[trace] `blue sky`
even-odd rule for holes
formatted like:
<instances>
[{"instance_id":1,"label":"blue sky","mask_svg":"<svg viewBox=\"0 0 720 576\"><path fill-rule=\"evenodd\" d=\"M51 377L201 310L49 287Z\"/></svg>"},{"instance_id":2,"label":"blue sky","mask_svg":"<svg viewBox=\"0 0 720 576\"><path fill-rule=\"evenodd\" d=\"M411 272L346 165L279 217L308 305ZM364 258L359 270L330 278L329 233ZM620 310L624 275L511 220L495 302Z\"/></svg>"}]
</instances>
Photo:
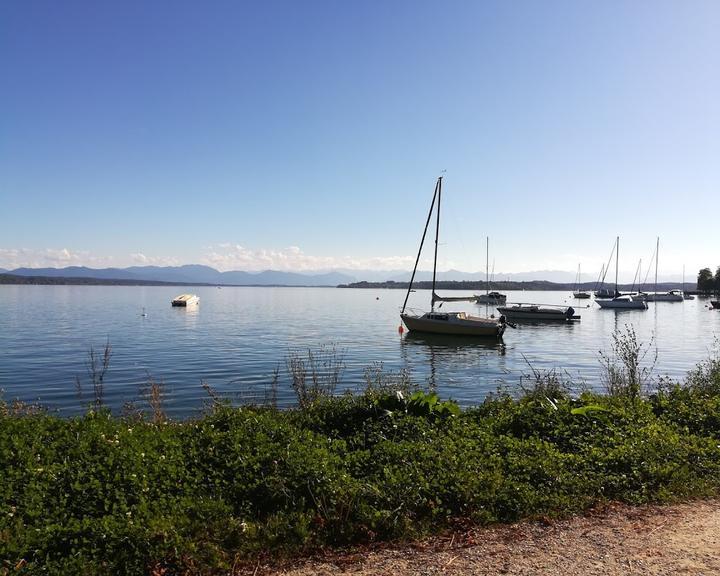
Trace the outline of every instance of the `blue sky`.
<instances>
[{"instance_id":1,"label":"blue sky","mask_svg":"<svg viewBox=\"0 0 720 576\"><path fill-rule=\"evenodd\" d=\"M575 270L579 261L592 279L608 256L616 235L621 235L621 268L631 277L639 259L649 262L657 236L661 236L660 273L694 275L700 267L720 265L720 228L715 223L720 189L720 3L715 1L399 1L127 2L9 0L0 4L0 203L0 267L203 263L229 269L411 268L437 176L445 169L440 267L476 271L485 267L485 236L491 237L491 256L499 273L549 269Z\"/></svg>"}]
</instances>

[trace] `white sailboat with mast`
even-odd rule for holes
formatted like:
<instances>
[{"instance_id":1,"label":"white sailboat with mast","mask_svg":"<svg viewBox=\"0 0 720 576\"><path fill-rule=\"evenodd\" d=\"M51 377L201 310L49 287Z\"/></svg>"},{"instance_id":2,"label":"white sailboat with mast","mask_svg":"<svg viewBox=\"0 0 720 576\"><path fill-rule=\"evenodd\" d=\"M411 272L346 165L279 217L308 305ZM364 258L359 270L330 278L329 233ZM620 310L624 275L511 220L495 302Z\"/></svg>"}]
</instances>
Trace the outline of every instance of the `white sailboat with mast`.
<instances>
[{"instance_id":1,"label":"white sailboat with mast","mask_svg":"<svg viewBox=\"0 0 720 576\"><path fill-rule=\"evenodd\" d=\"M490 291L489 262L489 237L486 237L486 291L485 295L476 295L475 298L477 304L489 304L496 305L505 303L507 299L506 295L496 291ZM494 263L493 265L493 275L494 273Z\"/></svg>"},{"instance_id":2,"label":"white sailboat with mast","mask_svg":"<svg viewBox=\"0 0 720 576\"><path fill-rule=\"evenodd\" d=\"M434 193L410 282L400 315L403 322L410 331L440 334L492 337L501 337L504 332L506 325L504 317L498 319L473 316L469 315L465 312L439 312L443 302L452 301L475 301L475 296L469 297L440 297L435 292L441 197L442 187L442 175L437 181ZM437 202L436 227L431 296L431 311L421 314L414 314L406 313L407 304L414 280L427 231L436 204ZM440 302L437 311L435 307L436 302Z\"/></svg>"},{"instance_id":3,"label":"white sailboat with mast","mask_svg":"<svg viewBox=\"0 0 720 576\"><path fill-rule=\"evenodd\" d=\"M659 238L658 236L656 245L655 268L655 284L654 293L647 294L646 299L647 301L660 302L660 301L667 302L681 302L684 300L682 291L672 290L668 292L660 293L657 290L657 277L658 271L659 249Z\"/></svg>"},{"instance_id":4,"label":"white sailboat with mast","mask_svg":"<svg viewBox=\"0 0 720 576\"><path fill-rule=\"evenodd\" d=\"M611 299L596 299L596 303L603 309L648 309L647 303L643 300L636 299L631 295L621 295L618 291L618 274L619 252L619 235L616 239L615 250L616 260L615 283L615 294L619 294Z\"/></svg>"},{"instance_id":5,"label":"white sailboat with mast","mask_svg":"<svg viewBox=\"0 0 720 576\"><path fill-rule=\"evenodd\" d=\"M576 278L576 282L575 289L573 292L573 297L577 299L588 299L592 297L589 291L580 288L581 284L581 271L580 264L578 264L578 269Z\"/></svg>"}]
</instances>

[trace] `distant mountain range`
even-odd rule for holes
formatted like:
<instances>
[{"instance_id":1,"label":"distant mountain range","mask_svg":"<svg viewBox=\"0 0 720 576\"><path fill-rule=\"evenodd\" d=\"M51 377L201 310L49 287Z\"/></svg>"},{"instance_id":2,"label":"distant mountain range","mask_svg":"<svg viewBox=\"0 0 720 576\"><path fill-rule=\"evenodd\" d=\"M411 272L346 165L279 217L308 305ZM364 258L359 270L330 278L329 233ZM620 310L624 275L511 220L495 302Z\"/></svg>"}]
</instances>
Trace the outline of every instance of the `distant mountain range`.
<instances>
[{"instance_id":1,"label":"distant mountain range","mask_svg":"<svg viewBox=\"0 0 720 576\"><path fill-rule=\"evenodd\" d=\"M108 280L126 280L142 282L151 281L192 284L235 285L329 286L335 286L342 283L354 282L356 278L341 273L331 272L316 274L307 274L269 270L260 272L249 272L237 271L221 272L209 266L197 265L186 265L177 267L137 266L126 268L112 268L96 269L85 267L43 268L18 268L5 273L20 276L39 276L53 278L88 278Z\"/></svg>"},{"instance_id":2,"label":"distant mountain range","mask_svg":"<svg viewBox=\"0 0 720 576\"><path fill-rule=\"evenodd\" d=\"M125 268L108 268L98 269L76 266L61 268L19 268L12 270L0 269L0 273L22 276L54 278L85 278L101 280L117 280L141 282L157 282L191 284L268 286L334 286L359 282L409 282L411 272L398 270L388 271L339 269L331 271L293 272L270 270L259 272L234 271L222 272L205 265L164 266L136 266ZM562 284L570 284L575 282L575 273L555 270L544 270L531 272L495 274L495 282L515 282L544 281ZM441 281L485 281L485 273L451 270L438 273L437 278ZM433 274L429 271L418 271L414 280L423 281L431 280ZM680 278L664 277L659 280L663 282L678 282ZM585 275L583 281L591 281Z\"/></svg>"}]
</instances>

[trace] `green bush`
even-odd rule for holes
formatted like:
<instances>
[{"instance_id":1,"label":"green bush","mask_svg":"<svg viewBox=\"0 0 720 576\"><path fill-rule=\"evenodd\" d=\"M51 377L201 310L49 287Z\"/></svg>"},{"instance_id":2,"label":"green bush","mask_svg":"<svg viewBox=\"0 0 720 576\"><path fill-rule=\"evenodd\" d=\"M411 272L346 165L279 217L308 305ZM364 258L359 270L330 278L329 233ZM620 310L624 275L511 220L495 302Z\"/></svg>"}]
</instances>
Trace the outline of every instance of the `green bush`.
<instances>
[{"instance_id":1,"label":"green bush","mask_svg":"<svg viewBox=\"0 0 720 576\"><path fill-rule=\"evenodd\" d=\"M0 404L0 573L97 574L175 573L228 571L234 563L265 553L296 553L327 546L415 536L442 528L459 519L482 523L571 514L606 499L634 503L661 502L720 493L720 364L713 360L703 363L681 383L667 383L646 398L636 386L632 394L599 395L587 392L574 396L555 380L547 383L541 378L519 398L496 394L478 407L464 410L431 392L375 384L361 394L318 395L300 408L282 411L266 406L234 408L220 403L202 417L182 422L115 417L105 408L65 420L36 409Z\"/></svg>"}]
</instances>

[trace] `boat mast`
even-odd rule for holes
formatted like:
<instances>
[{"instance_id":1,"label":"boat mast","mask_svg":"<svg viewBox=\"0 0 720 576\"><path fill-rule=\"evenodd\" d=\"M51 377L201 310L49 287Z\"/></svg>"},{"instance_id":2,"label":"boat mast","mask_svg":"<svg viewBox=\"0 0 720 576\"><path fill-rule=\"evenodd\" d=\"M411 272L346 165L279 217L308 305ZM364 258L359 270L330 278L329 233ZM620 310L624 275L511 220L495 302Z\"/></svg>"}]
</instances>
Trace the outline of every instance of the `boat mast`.
<instances>
[{"instance_id":1,"label":"boat mast","mask_svg":"<svg viewBox=\"0 0 720 576\"><path fill-rule=\"evenodd\" d=\"M655 295L657 295L658 288L657 285L658 264L659 254L659 237L657 237L656 251L655 268Z\"/></svg>"},{"instance_id":2,"label":"boat mast","mask_svg":"<svg viewBox=\"0 0 720 576\"><path fill-rule=\"evenodd\" d=\"M442 176L439 176L437 184L437 209L436 230L434 256L433 271L431 298L431 312L434 312L435 293L436 277L437 254L439 233L440 217L441 194Z\"/></svg>"},{"instance_id":3,"label":"boat mast","mask_svg":"<svg viewBox=\"0 0 720 576\"><path fill-rule=\"evenodd\" d=\"M617 297L618 291L618 274L619 252L619 235L616 239L616 264L615 285L615 297Z\"/></svg>"},{"instance_id":4,"label":"boat mast","mask_svg":"<svg viewBox=\"0 0 720 576\"><path fill-rule=\"evenodd\" d=\"M489 236L486 236L486 296L488 296L489 292Z\"/></svg>"},{"instance_id":5,"label":"boat mast","mask_svg":"<svg viewBox=\"0 0 720 576\"><path fill-rule=\"evenodd\" d=\"M442 177L438 177L433 197L423 233L417 255L415 264L401 312L402 315L404 313L411 290L417 269L427 231L434 207L436 198L438 197L438 193Z\"/></svg>"}]
</instances>

